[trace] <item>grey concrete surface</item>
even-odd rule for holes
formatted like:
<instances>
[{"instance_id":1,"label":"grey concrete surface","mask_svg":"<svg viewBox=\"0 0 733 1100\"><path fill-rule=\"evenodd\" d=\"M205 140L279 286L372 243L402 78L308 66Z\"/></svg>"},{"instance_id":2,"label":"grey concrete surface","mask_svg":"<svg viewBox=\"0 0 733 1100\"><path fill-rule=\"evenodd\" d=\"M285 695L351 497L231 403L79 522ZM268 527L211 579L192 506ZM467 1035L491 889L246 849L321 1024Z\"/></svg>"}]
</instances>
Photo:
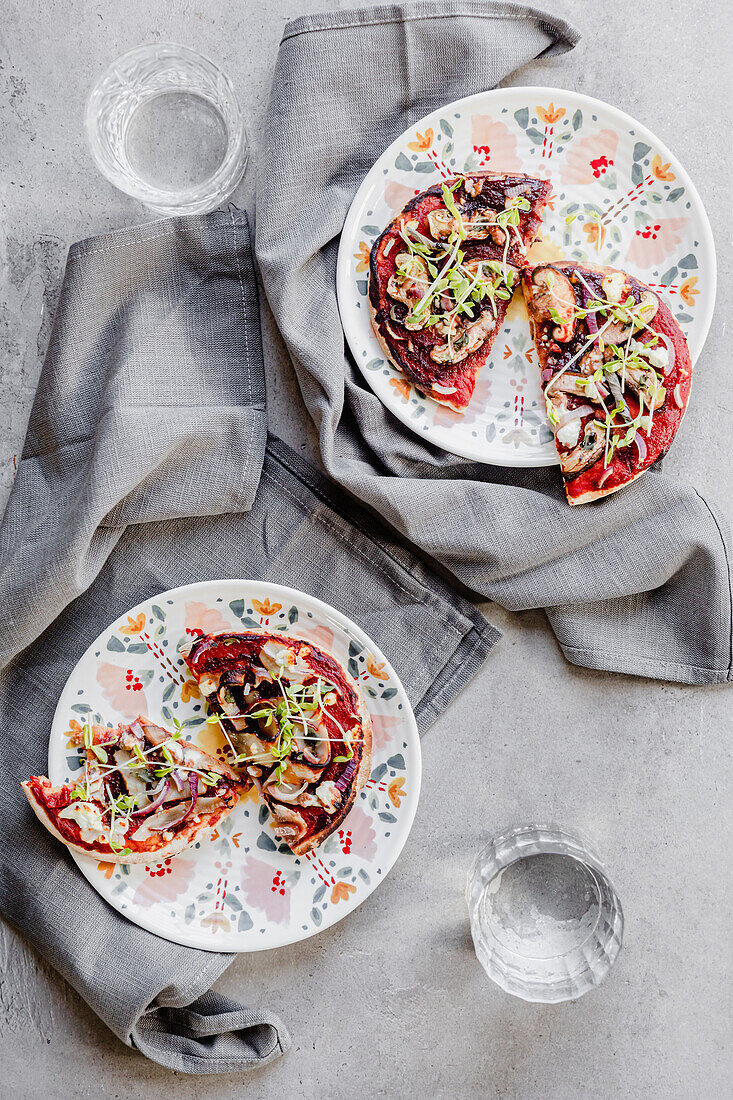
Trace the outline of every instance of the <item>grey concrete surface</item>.
<instances>
[{"instance_id":1,"label":"grey concrete surface","mask_svg":"<svg viewBox=\"0 0 733 1100\"><path fill-rule=\"evenodd\" d=\"M541 612L512 616L492 606L485 611L506 633L485 668L424 740L424 787L415 825L400 862L383 886L349 919L301 945L238 959L218 984L227 994L280 1011L291 1028L295 1044L285 1059L251 1077L190 1078L166 1072L120 1044L62 980L39 961L13 932L0 928L0 1097L226 1098L231 1097L497 1097L513 1100L722 1097L733 1092L731 1053L731 697L726 688L696 689L574 669L565 663ZM255 148L277 47L287 17L335 4L330 0L199 0L5 1L0 27L0 154L2 293L0 297L0 507L9 490L37 378L65 250L71 240L152 217L97 175L83 142L81 109L89 85L115 55L145 40L175 40L200 49L223 64L241 91ZM528 65L511 83L570 87L612 102L649 125L688 165L709 212L719 251L719 308L697 370L693 401L666 468L713 493L731 517L733 396L726 324L730 319L730 7L696 0L568 0L552 7L576 22L586 37L572 55ZM502 993L485 978L472 953L463 896L466 869L481 842L507 824L550 818L586 831L605 857L624 903L626 945L607 983L578 1002L559 1006L527 1005ZM314 440L301 423L291 374L269 392L273 428L297 446L311 450ZM283 353L265 313L266 349L271 362ZM251 209L252 169L235 197ZM457 788L467 809L455 815Z\"/></svg>"}]
</instances>

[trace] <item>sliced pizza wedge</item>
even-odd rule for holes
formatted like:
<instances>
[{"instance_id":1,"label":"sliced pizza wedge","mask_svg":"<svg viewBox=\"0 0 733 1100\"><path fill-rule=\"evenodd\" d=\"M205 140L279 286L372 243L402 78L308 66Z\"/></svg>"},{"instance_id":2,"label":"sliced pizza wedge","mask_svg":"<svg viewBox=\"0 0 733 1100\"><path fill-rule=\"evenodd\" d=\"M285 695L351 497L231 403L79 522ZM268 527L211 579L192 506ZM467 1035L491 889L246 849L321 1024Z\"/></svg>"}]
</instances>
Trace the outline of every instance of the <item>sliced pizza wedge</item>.
<instances>
[{"instance_id":1,"label":"sliced pizza wedge","mask_svg":"<svg viewBox=\"0 0 733 1100\"><path fill-rule=\"evenodd\" d=\"M585 503L607 495L632 482L667 451L686 410L692 384L692 364L685 336L661 297L629 273L610 268L565 261L540 265L524 273L523 286L539 363L548 417L554 432L569 504Z\"/></svg>"},{"instance_id":2,"label":"sliced pizza wedge","mask_svg":"<svg viewBox=\"0 0 733 1100\"><path fill-rule=\"evenodd\" d=\"M248 632L200 636L183 654L229 744L232 763L257 790L271 812L275 833L299 856L316 847L340 825L368 777L371 764L372 725L366 704L359 687L333 656L309 642L269 632Z\"/></svg>"},{"instance_id":3,"label":"sliced pizza wedge","mask_svg":"<svg viewBox=\"0 0 733 1100\"><path fill-rule=\"evenodd\" d=\"M412 199L375 242L370 254L369 297L373 328L386 357L422 391L440 403L461 412L469 404L479 372L489 356L526 261L526 252L536 236L550 189L548 182L527 176L483 172L460 176L432 187Z\"/></svg>"},{"instance_id":4,"label":"sliced pizza wedge","mask_svg":"<svg viewBox=\"0 0 733 1100\"><path fill-rule=\"evenodd\" d=\"M21 785L37 817L54 836L74 851L113 863L153 863L179 853L229 813L244 788L241 779L227 764L220 762L180 737L180 732L170 733L141 716L130 724L112 728L86 725L77 742L86 746L86 759L83 773L77 783L55 787L47 777L33 777Z\"/></svg>"}]
</instances>

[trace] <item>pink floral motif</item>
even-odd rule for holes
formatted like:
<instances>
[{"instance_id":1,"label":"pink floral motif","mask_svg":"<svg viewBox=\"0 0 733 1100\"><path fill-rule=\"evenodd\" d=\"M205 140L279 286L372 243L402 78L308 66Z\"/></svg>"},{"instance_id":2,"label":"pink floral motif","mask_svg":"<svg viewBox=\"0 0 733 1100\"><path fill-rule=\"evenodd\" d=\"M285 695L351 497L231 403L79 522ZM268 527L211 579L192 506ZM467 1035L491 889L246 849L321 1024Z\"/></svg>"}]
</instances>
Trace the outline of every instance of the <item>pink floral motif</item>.
<instances>
[{"instance_id":1,"label":"pink floral motif","mask_svg":"<svg viewBox=\"0 0 733 1100\"><path fill-rule=\"evenodd\" d=\"M286 923L290 916L290 892L280 871L275 871L271 865L249 856L242 869L241 889L248 904L264 911L268 920L278 924Z\"/></svg>"},{"instance_id":2,"label":"pink floral motif","mask_svg":"<svg viewBox=\"0 0 733 1100\"><path fill-rule=\"evenodd\" d=\"M133 903L146 908L162 902L171 902L186 891L194 876L197 865L194 859L181 854L175 857L166 859L160 863L145 866L142 881L138 886L133 897Z\"/></svg>"},{"instance_id":3,"label":"pink floral motif","mask_svg":"<svg viewBox=\"0 0 733 1100\"><path fill-rule=\"evenodd\" d=\"M644 268L657 266L664 261L665 257L672 253L683 238L683 232L690 219L684 218L670 218L655 220L654 215L650 213L650 222L636 229L626 256L629 261L639 267Z\"/></svg>"},{"instance_id":4,"label":"pink floral motif","mask_svg":"<svg viewBox=\"0 0 733 1100\"><path fill-rule=\"evenodd\" d=\"M200 920L202 927L208 929L214 934L219 931L230 932L231 923L228 917L220 910L214 910Z\"/></svg>"},{"instance_id":5,"label":"pink floral motif","mask_svg":"<svg viewBox=\"0 0 733 1100\"><path fill-rule=\"evenodd\" d=\"M486 115L475 115L471 117L472 140L474 151L479 155L483 167L490 162L494 165L500 165L502 171L520 171L522 166L517 154L517 138L503 122L497 121Z\"/></svg>"},{"instance_id":6,"label":"pink floral motif","mask_svg":"<svg viewBox=\"0 0 733 1100\"><path fill-rule=\"evenodd\" d=\"M386 186L384 194L384 200L391 211L400 211L415 195L415 190L393 181L389 181Z\"/></svg>"},{"instance_id":7,"label":"pink floral motif","mask_svg":"<svg viewBox=\"0 0 733 1100\"><path fill-rule=\"evenodd\" d=\"M310 620L306 620L301 625L300 620L295 628L299 636L311 642L315 645L329 652L333 652L334 636L333 631L329 628L319 625L312 625Z\"/></svg>"},{"instance_id":8,"label":"pink floral motif","mask_svg":"<svg viewBox=\"0 0 733 1100\"><path fill-rule=\"evenodd\" d=\"M197 601L191 601L185 603L185 624L186 632L191 634L217 633L231 630L231 623L227 621L218 609L208 607L205 603Z\"/></svg>"},{"instance_id":9,"label":"pink floral motif","mask_svg":"<svg viewBox=\"0 0 733 1100\"><path fill-rule=\"evenodd\" d=\"M610 129L604 129L576 142L571 142L563 160L561 171L561 179L564 184L590 184L600 177L613 162L618 144L618 135Z\"/></svg>"},{"instance_id":10,"label":"pink floral motif","mask_svg":"<svg viewBox=\"0 0 733 1100\"><path fill-rule=\"evenodd\" d=\"M139 714L146 714L148 709L147 699L138 679L127 670L108 662L100 662L97 672L97 680L108 703L122 716L128 718L135 717Z\"/></svg>"},{"instance_id":11,"label":"pink floral motif","mask_svg":"<svg viewBox=\"0 0 733 1100\"><path fill-rule=\"evenodd\" d=\"M377 852L376 833L373 827L372 818L362 811L357 804L352 809L345 820L343 828L350 833L350 848L353 854L368 860L372 860Z\"/></svg>"},{"instance_id":12,"label":"pink floral motif","mask_svg":"<svg viewBox=\"0 0 733 1100\"><path fill-rule=\"evenodd\" d=\"M395 729L400 727L402 723L401 717L396 715L383 715L372 713L372 747L374 752L379 750L385 748L392 743Z\"/></svg>"}]
</instances>

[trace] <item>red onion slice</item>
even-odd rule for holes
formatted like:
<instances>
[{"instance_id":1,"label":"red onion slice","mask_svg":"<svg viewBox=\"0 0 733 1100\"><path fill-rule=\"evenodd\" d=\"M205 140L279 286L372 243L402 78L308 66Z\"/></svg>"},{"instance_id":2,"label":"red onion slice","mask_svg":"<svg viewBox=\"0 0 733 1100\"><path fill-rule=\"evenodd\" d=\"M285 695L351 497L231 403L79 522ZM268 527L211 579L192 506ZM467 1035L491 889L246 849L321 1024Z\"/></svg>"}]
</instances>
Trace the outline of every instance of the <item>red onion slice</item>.
<instances>
[{"instance_id":1,"label":"red onion slice","mask_svg":"<svg viewBox=\"0 0 733 1100\"><path fill-rule=\"evenodd\" d=\"M554 372L553 368L547 368L544 369L541 373L541 381L545 382L549 381L553 376Z\"/></svg>"},{"instance_id":2,"label":"red onion slice","mask_svg":"<svg viewBox=\"0 0 733 1100\"><path fill-rule=\"evenodd\" d=\"M680 384L678 383L674 388L673 395L675 403L681 411L684 407L684 402L682 399L680 391Z\"/></svg>"},{"instance_id":3,"label":"red onion slice","mask_svg":"<svg viewBox=\"0 0 733 1100\"><path fill-rule=\"evenodd\" d=\"M643 463L647 457L647 446L645 441L641 436L638 430L634 437L633 442L637 448L640 462Z\"/></svg>"},{"instance_id":4,"label":"red onion slice","mask_svg":"<svg viewBox=\"0 0 733 1100\"><path fill-rule=\"evenodd\" d=\"M133 811L129 816L133 818L145 817L151 814L162 805L168 793L170 786L170 781L166 780L158 796L149 805L138 810Z\"/></svg>"},{"instance_id":5,"label":"red onion slice","mask_svg":"<svg viewBox=\"0 0 733 1100\"><path fill-rule=\"evenodd\" d=\"M598 331L598 325L595 313L591 312L586 315L585 321L588 331L591 335L597 335Z\"/></svg>"},{"instance_id":6,"label":"red onion slice","mask_svg":"<svg viewBox=\"0 0 733 1100\"><path fill-rule=\"evenodd\" d=\"M599 480L598 484L598 488L602 487L608 479L613 471L613 467L609 466L605 471Z\"/></svg>"},{"instance_id":7,"label":"red onion slice","mask_svg":"<svg viewBox=\"0 0 733 1100\"><path fill-rule=\"evenodd\" d=\"M162 826L150 826L150 831L165 831L172 828L180 826L194 812L198 798L198 775L193 772L189 774L189 782L192 798L189 806L181 817L172 822Z\"/></svg>"},{"instance_id":8,"label":"red onion slice","mask_svg":"<svg viewBox=\"0 0 733 1100\"><path fill-rule=\"evenodd\" d=\"M556 431L560 429L567 424L585 415L594 413L594 409L589 405L582 405L565 413L558 421L556 427Z\"/></svg>"}]
</instances>

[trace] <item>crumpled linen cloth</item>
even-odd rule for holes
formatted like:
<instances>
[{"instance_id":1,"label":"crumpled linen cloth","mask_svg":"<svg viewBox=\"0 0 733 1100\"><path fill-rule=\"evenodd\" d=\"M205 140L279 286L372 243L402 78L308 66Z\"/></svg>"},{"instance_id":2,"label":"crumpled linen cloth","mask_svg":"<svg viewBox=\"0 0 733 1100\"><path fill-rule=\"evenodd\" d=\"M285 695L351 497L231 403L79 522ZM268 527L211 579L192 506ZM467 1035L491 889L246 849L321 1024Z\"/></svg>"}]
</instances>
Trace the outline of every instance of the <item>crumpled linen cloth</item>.
<instances>
[{"instance_id":1,"label":"crumpled linen cloth","mask_svg":"<svg viewBox=\"0 0 733 1100\"><path fill-rule=\"evenodd\" d=\"M237 577L270 580L306 590L357 620L389 655L404 683L422 731L430 725L483 663L497 635L483 617L311 466L266 432L264 376L257 293L246 214L220 213L165 221L76 244L70 252L53 332L20 464L0 533L0 912L68 980L119 1038L166 1067L188 1073L242 1072L280 1057L291 1044L286 1026L267 1006L239 1004L210 990L233 956L180 947L141 929L111 908L81 875L67 852L35 819L18 784L47 770L49 730L60 693L79 658L110 621L151 595L197 580Z\"/></svg>"},{"instance_id":2,"label":"crumpled linen cloth","mask_svg":"<svg viewBox=\"0 0 733 1100\"><path fill-rule=\"evenodd\" d=\"M651 469L637 483L593 505L568 507L557 468L520 470L491 467L452 456L422 440L397 421L370 390L345 345L334 289L340 230L357 187L387 145L437 106L491 87L532 58L571 49L578 34L555 16L516 4L478 0L417 0L407 3L303 17L288 25L281 43L267 115L264 156L260 160L256 252L267 297L294 364L305 404L318 429L322 459L329 474L412 542L447 567L469 588L512 610L544 607L566 658L578 665L690 683L713 683L731 680L730 534L714 504L685 482Z\"/></svg>"}]
</instances>

